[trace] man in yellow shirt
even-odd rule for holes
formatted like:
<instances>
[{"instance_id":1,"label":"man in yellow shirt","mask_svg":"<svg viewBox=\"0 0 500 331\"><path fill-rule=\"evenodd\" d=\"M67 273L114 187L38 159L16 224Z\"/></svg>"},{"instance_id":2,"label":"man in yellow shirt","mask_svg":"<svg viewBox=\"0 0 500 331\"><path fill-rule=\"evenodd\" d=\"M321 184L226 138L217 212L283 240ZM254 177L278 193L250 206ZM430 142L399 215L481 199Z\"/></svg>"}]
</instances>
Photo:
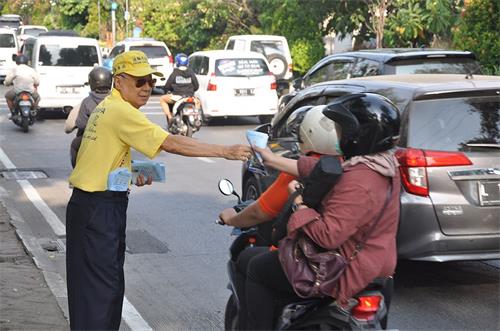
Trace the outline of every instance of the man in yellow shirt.
<instances>
[{"instance_id":1,"label":"man in yellow shirt","mask_svg":"<svg viewBox=\"0 0 500 331\"><path fill-rule=\"evenodd\" d=\"M119 167L131 168L131 147L150 158L154 158L162 151L188 156L222 157L231 160L247 160L251 155L250 146L236 145L229 146L206 144L190 138L178 135L170 135L159 126L151 122L137 109L147 103L155 83L152 75L163 76L151 67L144 53L139 51L129 51L121 54L115 58L113 66L114 86L112 93L101 102L90 116L77 157L76 165L70 176L69 180L74 189L66 211L67 247L66 265L70 326L72 330L118 330L120 325L124 288L124 270L126 214L128 199L128 191L111 191L108 187L108 175ZM151 184L151 178L145 179L140 176L136 185Z\"/></svg>"}]
</instances>

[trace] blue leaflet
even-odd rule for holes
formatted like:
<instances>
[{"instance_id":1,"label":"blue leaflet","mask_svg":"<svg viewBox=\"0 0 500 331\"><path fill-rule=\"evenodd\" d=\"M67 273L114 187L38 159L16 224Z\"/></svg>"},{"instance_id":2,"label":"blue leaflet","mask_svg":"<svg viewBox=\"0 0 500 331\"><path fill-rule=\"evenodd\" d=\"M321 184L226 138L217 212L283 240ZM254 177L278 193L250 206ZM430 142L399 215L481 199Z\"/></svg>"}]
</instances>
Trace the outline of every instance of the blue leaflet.
<instances>
[{"instance_id":1,"label":"blue leaflet","mask_svg":"<svg viewBox=\"0 0 500 331\"><path fill-rule=\"evenodd\" d=\"M111 191L127 191L129 186L132 175L128 168L122 167L118 168L111 172L108 176L108 190Z\"/></svg>"},{"instance_id":2,"label":"blue leaflet","mask_svg":"<svg viewBox=\"0 0 500 331\"><path fill-rule=\"evenodd\" d=\"M147 180L148 176L152 177L153 181L158 182L165 182L165 166L162 162L158 162L143 160L132 160L132 180L134 184L139 174L143 175L145 180Z\"/></svg>"}]
</instances>

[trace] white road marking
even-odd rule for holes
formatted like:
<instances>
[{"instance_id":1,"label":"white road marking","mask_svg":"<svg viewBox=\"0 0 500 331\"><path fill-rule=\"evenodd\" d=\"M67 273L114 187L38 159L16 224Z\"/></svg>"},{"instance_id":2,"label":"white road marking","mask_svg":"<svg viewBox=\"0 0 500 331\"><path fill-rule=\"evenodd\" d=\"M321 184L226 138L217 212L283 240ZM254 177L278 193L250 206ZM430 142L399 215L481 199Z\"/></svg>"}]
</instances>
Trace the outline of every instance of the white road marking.
<instances>
[{"instance_id":1,"label":"white road marking","mask_svg":"<svg viewBox=\"0 0 500 331\"><path fill-rule=\"evenodd\" d=\"M49 224L57 236L63 236L66 232L65 225L59 220L57 216L43 200L34 187L30 184L28 180L17 180L17 181L27 196ZM125 322L132 331L152 330L152 329L126 297L124 297L122 317ZM4 152L0 146L0 160L7 169L16 169L16 167ZM65 293L65 289L53 286L51 288L52 293Z\"/></svg>"},{"instance_id":2,"label":"white road marking","mask_svg":"<svg viewBox=\"0 0 500 331\"><path fill-rule=\"evenodd\" d=\"M34 187L30 184L28 180L17 180L17 181L29 199L33 204L39 211L51 227L54 232L58 237L65 236L66 230L64 224L59 220L57 216L44 201L40 196Z\"/></svg>"},{"instance_id":3,"label":"white road marking","mask_svg":"<svg viewBox=\"0 0 500 331\"><path fill-rule=\"evenodd\" d=\"M209 158L205 157L198 157L196 158L204 162L209 163L215 163L215 161Z\"/></svg>"}]
</instances>

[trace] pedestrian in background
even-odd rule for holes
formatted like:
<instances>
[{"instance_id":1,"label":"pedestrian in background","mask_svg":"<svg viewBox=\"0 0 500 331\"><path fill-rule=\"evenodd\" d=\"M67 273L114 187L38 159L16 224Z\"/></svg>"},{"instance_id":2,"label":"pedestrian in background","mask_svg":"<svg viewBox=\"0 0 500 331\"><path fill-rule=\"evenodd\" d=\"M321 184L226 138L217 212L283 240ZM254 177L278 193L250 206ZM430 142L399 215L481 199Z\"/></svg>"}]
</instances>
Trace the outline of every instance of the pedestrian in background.
<instances>
[{"instance_id":1,"label":"pedestrian in background","mask_svg":"<svg viewBox=\"0 0 500 331\"><path fill-rule=\"evenodd\" d=\"M131 147L150 158L156 157L162 150L172 153L187 156L221 157L231 160L248 160L252 154L249 146L237 145L228 146L203 143L188 137L177 135L170 135L159 126L151 122L138 109L147 103L156 81L151 75L163 76L149 65L146 55L140 51L131 51L120 54L115 58L113 66L114 87L110 95L103 100L91 114L84 133L75 168L70 176L69 181L74 189L66 210L67 250L66 260L68 299L71 330L118 330L120 325L124 291L124 272L126 213L128 202L128 191L112 191L108 189L108 177L111 172L121 167L131 168ZM136 185L151 184L151 178L145 179L140 175Z\"/></svg>"},{"instance_id":2,"label":"pedestrian in background","mask_svg":"<svg viewBox=\"0 0 500 331\"><path fill-rule=\"evenodd\" d=\"M112 85L112 73L107 69L103 67L96 67L88 74L88 82L91 90L88 96L82 100L80 104L72 110L65 123L65 132L70 133L75 129L77 129L76 136L71 143L70 148L70 155L72 167L74 168L76 163L76 157L82 141L84 131L91 113L96 107L110 92Z\"/></svg>"}]
</instances>

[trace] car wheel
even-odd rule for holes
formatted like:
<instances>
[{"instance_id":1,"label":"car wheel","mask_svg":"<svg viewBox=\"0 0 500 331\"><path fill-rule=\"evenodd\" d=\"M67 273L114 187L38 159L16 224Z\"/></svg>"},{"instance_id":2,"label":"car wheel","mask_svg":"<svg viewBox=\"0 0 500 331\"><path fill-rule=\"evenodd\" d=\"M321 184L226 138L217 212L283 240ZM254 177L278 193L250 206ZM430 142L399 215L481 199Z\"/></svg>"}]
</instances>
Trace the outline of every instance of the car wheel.
<instances>
[{"instance_id":1,"label":"car wheel","mask_svg":"<svg viewBox=\"0 0 500 331\"><path fill-rule=\"evenodd\" d=\"M271 72L275 75L277 79L283 79L288 69L288 65L287 61L285 57L279 54L272 54L267 57L269 63L270 69Z\"/></svg>"},{"instance_id":2,"label":"car wheel","mask_svg":"<svg viewBox=\"0 0 500 331\"><path fill-rule=\"evenodd\" d=\"M224 319L224 328L226 331L237 330L238 328L238 311L234 294L231 294L231 295L226 305Z\"/></svg>"},{"instance_id":3,"label":"car wheel","mask_svg":"<svg viewBox=\"0 0 500 331\"><path fill-rule=\"evenodd\" d=\"M262 193L259 186L257 179L253 176L250 176L244 185L243 194L242 200L243 198L244 202L246 200L257 200L257 199Z\"/></svg>"}]
</instances>

